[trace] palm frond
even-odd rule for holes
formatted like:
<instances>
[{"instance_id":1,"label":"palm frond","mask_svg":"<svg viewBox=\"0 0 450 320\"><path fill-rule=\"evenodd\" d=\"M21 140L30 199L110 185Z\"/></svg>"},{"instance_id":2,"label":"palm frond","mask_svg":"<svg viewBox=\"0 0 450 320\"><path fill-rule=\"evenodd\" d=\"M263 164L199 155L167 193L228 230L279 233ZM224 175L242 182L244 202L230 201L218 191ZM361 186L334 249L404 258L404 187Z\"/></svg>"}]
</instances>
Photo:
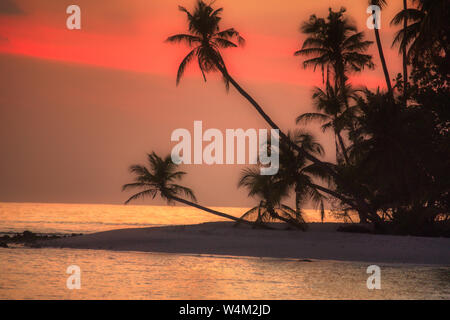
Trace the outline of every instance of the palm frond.
<instances>
[{"instance_id":1,"label":"palm frond","mask_svg":"<svg viewBox=\"0 0 450 320\"><path fill-rule=\"evenodd\" d=\"M155 198L157 191L154 189L150 189L139 192L131 196L129 199L125 201L125 204L127 204L132 201L140 198L144 198L147 196L151 196L149 197Z\"/></svg>"},{"instance_id":2,"label":"palm frond","mask_svg":"<svg viewBox=\"0 0 450 320\"><path fill-rule=\"evenodd\" d=\"M200 37L188 34L179 34L168 37L166 40L166 42L173 43L178 43L185 42L188 46L192 47L194 43L195 44L201 43L201 39Z\"/></svg>"},{"instance_id":3,"label":"palm frond","mask_svg":"<svg viewBox=\"0 0 450 320\"><path fill-rule=\"evenodd\" d=\"M307 123L311 121L317 121L322 122L320 123L326 122L331 120L330 116L326 115L327 114L315 113L304 113L296 118L296 123L298 124L303 123Z\"/></svg>"},{"instance_id":4,"label":"palm frond","mask_svg":"<svg viewBox=\"0 0 450 320\"><path fill-rule=\"evenodd\" d=\"M176 83L178 85L184 73L185 69L187 65L192 59L193 58L196 51L196 49L193 49L183 60L179 66L177 74Z\"/></svg>"},{"instance_id":5,"label":"palm frond","mask_svg":"<svg viewBox=\"0 0 450 320\"><path fill-rule=\"evenodd\" d=\"M217 37L218 38L213 38L213 40L220 48L224 48L237 47L237 45L231 41L230 41L226 39Z\"/></svg>"},{"instance_id":6,"label":"palm frond","mask_svg":"<svg viewBox=\"0 0 450 320\"><path fill-rule=\"evenodd\" d=\"M193 191L189 188L176 184L172 184L170 187L176 195L177 194L183 194L187 197L191 199L195 202L197 202L197 200L195 196Z\"/></svg>"}]
</instances>

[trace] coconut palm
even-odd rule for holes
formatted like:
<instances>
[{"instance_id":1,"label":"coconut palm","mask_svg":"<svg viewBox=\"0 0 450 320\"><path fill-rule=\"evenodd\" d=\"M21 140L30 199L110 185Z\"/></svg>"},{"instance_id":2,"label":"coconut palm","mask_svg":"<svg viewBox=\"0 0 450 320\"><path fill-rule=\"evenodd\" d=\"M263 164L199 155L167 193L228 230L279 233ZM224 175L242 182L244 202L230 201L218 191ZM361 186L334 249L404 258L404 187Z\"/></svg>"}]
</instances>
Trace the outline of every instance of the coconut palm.
<instances>
[{"instance_id":1,"label":"coconut palm","mask_svg":"<svg viewBox=\"0 0 450 320\"><path fill-rule=\"evenodd\" d=\"M143 165L134 165L130 166L129 170L135 177L134 182L123 185L122 191L133 189L140 189L142 190L130 197L125 203L126 204L134 200L141 198L149 197L153 199L158 195L169 204L176 202L191 206L215 215L235 221L250 223L247 221L243 221L233 216L214 210L204 207L198 204L195 196L192 190L176 183L177 181L181 180L186 173L182 171L177 171L178 164L173 163L170 154L164 158L159 157L154 151L147 155L147 166ZM186 200L180 196L184 196L193 201Z\"/></svg>"},{"instance_id":2,"label":"coconut palm","mask_svg":"<svg viewBox=\"0 0 450 320\"><path fill-rule=\"evenodd\" d=\"M282 199L288 196L288 185L278 179L277 176L261 175L259 166L253 166L243 170L242 175L237 186L248 188L248 195L252 197L258 197L260 200L259 205L244 213L241 219L250 218L256 214L256 224L261 224L265 222L280 220L294 227L302 230L306 230L306 226L301 214L288 206L281 203Z\"/></svg>"},{"instance_id":3,"label":"coconut palm","mask_svg":"<svg viewBox=\"0 0 450 320\"><path fill-rule=\"evenodd\" d=\"M165 41L175 43L183 42L192 48L192 49L179 65L177 76L177 84L179 83L184 73L186 66L196 58L200 69L205 80L207 79L205 73L219 71L222 75L228 88L230 82L240 94L247 99L270 126L274 129L280 129L263 110L259 104L232 78L227 69L220 51L221 49L237 47L244 44L245 40L240 36L239 32L232 28L221 30L219 26L221 19L222 8L214 10L212 7L201 0L197 0L193 13L189 12L186 8L179 6L179 10L186 14L188 22L188 33L179 34L171 36ZM279 136L285 135L281 131Z\"/></svg>"},{"instance_id":4,"label":"coconut palm","mask_svg":"<svg viewBox=\"0 0 450 320\"><path fill-rule=\"evenodd\" d=\"M186 57L181 62L177 76L178 84L182 77L186 66L196 58L200 69L203 75L209 72L220 71L228 88L229 83L249 102L270 126L270 127L279 131L280 138L291 143L287 136L270 117L266 114L262 108L234 79L229 73L220 52L224 48L236 47L245 42L237 31L233 28L226 29L222 31L219 26L221 19L222 8L215 10L202 0L198 0L193 12L189 12L186 8L180 6L179 9L186 14L188 23L188 33L179 34L172 36L167 39L168 42L177 43L182 42L188 45L192 49ZM336 170L331 164L323 162L296 144L291 145L308 160L316 164L321 166L326 170L338 181L340 178ZM350 199L335 191L323 188L323 192L327 193L337 198L353 207L357 206L359 210L368 211L369 209L363 199ZM346 185L347 181L341 181L342 185Z\"/></svg>"},{"instance_id":5,"label":"coconut palm","mask_svg":"<svg viewBox=\"0 0 450 320\"><path fill-rule=\"evenodd\" d=\"M299 115L296 120L297 124L303 123L307 123L311 121L318 121L322 123L322 129L324 132L331 129L334 131L336 148L336 153L337 163L340 154L344 157L345 163L349 163L347 152L341 132L347 126L351 128L349 124L353 117L355 111L355 107L348 107L347 98L357 99L356 91L349 85L338 91L346 90L344 94L340 94L334 90L331 86L328 85L325 91L318 87L315 87L313 93L313 100L315 108L319 112L306 113ZM340 147L340 152L339 150L338 143Z\"/></svg>"},{"instance_id":6,"label":"coconut palm","mask_svg":"<svg viewBox=\"0 0 450 320\"><path fill-rule=\"evenodd\" d=\"M204 80L206 81L206 73L214 71L219 71L224 70L226 73L226 67L219 50L224 48L237 47L244 44L246 42L235 29L231 28L224 30L219 30L219 23L221 19L220 14L223 10L222 8L215 10L204 2L200 0L197 3L193 13L191 13L185 8L179 5L179 10L187 14L189 34L179 34L169 37L166 41L174 43L184 42L192 49L182 61L179 66L176 81L178 85L184 73L186 66L195 59L196 59ZM223 76L228 87L228 78Z\"/></svg>"},{"instance_id":7,"label":"coconut palm","mask_svg":"<svg viewBox=\"0 0 450 320\"><path fill-rule=\"evenodd\" d=\"M320 207L322 216L324 215L323 203L326 198L321 194L314 183L313 178L326 179L328 176L327 172L320 167L314 164L308 164L306 159L298 154L291 144L281 141L279 149L280 168L278 174L274 176L263 176L259 174L258 167L252 167L244 170L239 185L246 187L249 191L249 196L255 196L260 198L259 204L245 213L241 218L249 218L256 215L256 222L261 223L274 220L281 220L303 230L307 230L303 216L303 207L309 200L314 205ZM324 149L314 138L311 134L298 130L293 133L288 133L288 137L296 144L300 145L306 150L318 156L323 155ZM295 210L281 203L284 197L288 196L291 189L294 193L295 197Z\"/></svg>"},{"instance_id":8,"label":"coconut palm","mask_svg":"<svg viewBox=\"0 0 450 320\"><path fill-rule=\"evenodd\" d=\"M222 31L219 26L221 19L222 8L214 10L211 5L207 5L204 1L198 0L193 12L189 12L186 8L179 6L179 10L186 14L188 22L188 33L174 35L169 37L166 41L173 43L185 43L192 49L182 61L179 67L177 75L177 83L179 83L184 73L186 66L196 58L200 69L205 79L208 72L219 71L222 75L227 86L231 84L244 98L248 100L257 111L270 126L271 128L279 130L280 136L283 140L287 138L286 134L281 131L277 124L266 114L262 108L232 77L228 71L224 61L220 52L221 49L237 47L245 42L238 32L233 27ZM298 152L305 153L305 157L312 162L321 164L329 170L331 175L336 173L331 170L331 166L321 162L320 160L296 146Z\"/></svg>"},{"instance_id":9,"label":"coconut palm","mask_svg":"<svg viewBox=\"0 0 450 320\"><path fill-rule=\"evenodd\" d=\"M398 31L392 45L398 44L401 51L407 52L408 60L413 61L417 63L428 56L441 55L444 57L448 57L449 48L448 41L450 37L450 27L448 17L450 13L450 6L446 0L412 0L418 6L414 8L405 8L394 17L391 23L397 25L403 23L411 22L411 24Z\"/></svg>"},{"instance_id":10,"label":"coconut palm","mask_svg":"<svg viewBox=\"0 0 450 320\"><path fill-rule=\"evenodd\" d=\"M401 48L402 53L403 65L403 83L404 81L403 88L405 105L406 107L407 103L408 95L407 97L408 82L407 55L407 50L405 46L402 50ZM408 25L408 20L404 18L403 25L403 29L405 33ZM403 10L407 12L408 7L407 6L407 0L403 0Z\"/></svg>"},{"instance_id":11,"label":"coconut palm","mask_svg":"<svg viewBox=\"0 0 450 320\"><path fill-rule=\"evenodd\" d=\"M294 148L289 143L281 142L279 149L280 168L278 174L279 179L282 184L292 189L295 195L295 210L297 216L302 216L302 208L305 203L309 201L315 206L323 209L323 203L326 198L320 193L313 179L329 180L329 176L323 168L314 164L308 164L305 158L298 154ZM301 130L297 130L292 134L288 133L288 136L292 139L294 143L300 145L310 152L318 156L321 156L325 153L323 148L310 133Z\"/></svg>"},{"instance_id":12,"label":"coconut palm","mask_svg":"<svg viewBox=\"0 0 450 320\"><path fill-rule=\"evenodd\" d=\"M391 82L384 54L380 37L379 30L378 28L374 27L374 31L378 50L384 74L387 87L389 94L391 95L393 94ZM378 6L381 9L387 5L387 1L385 0L369 0L369 4ZM374 20L374 25L375 23L375 18Z\"/></svg>"},{"instance_id":13,"label":"coconut palm","mask_svg":"<svg viewBox=\"0 0 450 320\"><path fill-rule=\"evenodd\" d=\"M426 193L421 187L428 185L424 182L430 176L419 153L417 152L422 136L427 130L417 131L417 123L427 123L425 115L422 121L417 121L417 110L413 107L402 110L398 107L402 102L391 99L387 95L365 89L357 103L360 111L356 119L356 129L355 133L361 137L358 142L353 144L349 150L351 156L354 161L354 167L349 170L355 174L348 177L358 181L363 186L360 190L374 207L383 211L419 203ZM392 106L393 102L398 106Z\"/></svg>"},{"instance_id":14,"label":"coconut palm","mask_svg":"<svg viewBox=\"0 0 450 320\"><path fill-rule=\"evenodd\" d=\"M306 56L311 57L303 62L303 67L321 67L323 73L326 69L326 93L320 89L315 90L313 97L319 106L328 105L329 114L314 114L310 113L300 116L296 123L306 120L317 119L322 121L331 120L323 128L334 128L335 134L337 160L342 157L348 163L345 145L341 135L342 128L338 124L337 118L345 109L349 109L348 100L352 92L351 87L346 84L348 72L358 72L366 67L373 68L372 57L364 53L372 42L364 40L364 32L358 32L354 24L344 17L345 9L335 12L330 7L328 17L325 19L312 15L308 21L302 24L301 31L308 36L302 45L302 49L294 53L298 56ZM333 70L334 88L330 84L329 69ZM339 152L338 141L341 150Z\"/></svg>"},{"instance_id":15,"label":"coconut palm","mask_svg":"<svg viewBox=\"0 0 450 320\"><path fill-rule=\"evenodd\" d=\"M303 43L302 48L293 54L297 56L306 56L310 58L303 61L303 68L312 67L315 69L319 66L322 70L322 76L327 69L327 86L329 79L329 74L330 68L333 73L334 79L334 90L337 91L339 87L344 87L347 79L347 72L359 72L366 67L373 68L372 56L364 53L373 42L364 40L364 32L358 32L356 26L344 16L345 8L341 8L339 12L334 12L330 7L328 17L325 19L312 15L308 21L303 23L300 30L308 36Z\"/></svg>"}]
</instances>

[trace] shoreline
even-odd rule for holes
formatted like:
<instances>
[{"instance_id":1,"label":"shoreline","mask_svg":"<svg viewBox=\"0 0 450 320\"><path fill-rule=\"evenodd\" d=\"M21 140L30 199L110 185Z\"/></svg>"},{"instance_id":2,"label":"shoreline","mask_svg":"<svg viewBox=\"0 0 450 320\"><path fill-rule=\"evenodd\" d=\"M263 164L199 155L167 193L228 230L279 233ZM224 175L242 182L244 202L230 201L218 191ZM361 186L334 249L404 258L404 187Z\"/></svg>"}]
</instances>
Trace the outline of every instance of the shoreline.
<instances>
[{"instance_id":1,"label":"shoreline","mask_svg":"<svg viewBox=\"0 0 450 320\"><path fill-rule=\"evenodd\" d=\"M88 249L183 254L217 255L228 256L272 258L282 258L302 260L332 260L337 261L383 263L402 263L424 265L450 265L450 239L406 236L382 235L340 232L335 231L343 223L311 223L308 231L304 232L296 230L272 230L252 229L244 226L234 227L232 222L211 222L200 224L142 228L121 229L82 235L74 237L51 240L39 241L38 246L44 248L63 248Z\"/></svg>"}]
</instances>

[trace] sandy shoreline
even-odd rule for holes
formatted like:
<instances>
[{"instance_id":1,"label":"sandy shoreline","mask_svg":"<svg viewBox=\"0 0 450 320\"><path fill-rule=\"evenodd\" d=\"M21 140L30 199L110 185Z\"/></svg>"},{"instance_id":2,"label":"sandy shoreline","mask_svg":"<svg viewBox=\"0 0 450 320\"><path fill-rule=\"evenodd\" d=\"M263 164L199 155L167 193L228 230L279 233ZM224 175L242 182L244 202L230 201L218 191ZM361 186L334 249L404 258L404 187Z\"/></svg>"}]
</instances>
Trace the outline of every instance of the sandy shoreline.
<instances>
[{"instance_id":1,"label":"sandy shoreline","mask_svg":"<svg viewBox=\"0 0 450 320\"><path fill-rule=\"evenodd\" d=\"M40 242L41 247L53 247L87 249L93 249L171 253L200 254L303 259L315 259L370 262L426 264L450 265L450 238L434 238L345 233L335 231L339 224L335 223L311 223L309 232L278 230L257 230L244 227L234 228L230 222L214 222L194 225L125 229L115 230L74 237Z\"/></svg>"}]
</instances>

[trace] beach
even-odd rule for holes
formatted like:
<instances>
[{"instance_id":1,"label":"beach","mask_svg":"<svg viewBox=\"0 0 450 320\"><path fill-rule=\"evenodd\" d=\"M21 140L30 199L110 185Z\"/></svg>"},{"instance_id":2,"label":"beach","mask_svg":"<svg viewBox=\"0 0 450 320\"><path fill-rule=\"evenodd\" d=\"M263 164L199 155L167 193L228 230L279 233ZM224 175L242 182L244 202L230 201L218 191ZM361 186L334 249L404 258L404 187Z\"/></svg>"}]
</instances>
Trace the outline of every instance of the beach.
<instances>
[{"instance_id":1,"label":"beach","mask_svg":"<svg viewBox=\"0 0 450 320\"><path fill-rule=\"evenodd\" d=\"M283 230L252 229L243 225L235 229L232 222L208 220L212 218L193 208L157 206L129 206L80 204L3 203L0 206L0 229L11 236L28 230L36 234L57 234L65 238L37 242L38 249L8 242L8 248L0 248L0 299L316 299L450 299L449 239L346 233L335 231L343 223L330 220L334 217L327 214L325 223L318 223L320 216L308 211L309 231L285 230L286 224L273 225ZM367 267L374 264L382 269L382 290L367 290ZM66 286L68 266L80 266L82 286L80 290L68 290ZM226 212L236 214L243 212L245 208L217 208Z\"/></svg>"},{"instance_id":2,"label":"beach","mask_svg":"<svg viewBox=\"0 0 450 320\"><path fill-rule=\"evenodd\" d=\"M230 222L210 222L200 224L142 228L130 228L100 232L74 237L40 242L39 246L53 248L97 249L102 250L152 252L186 254L198 254L217 255L270 258L286 258L304 260L325 260L348 261L376 263L391 263L437 265L450 265L450 238L436 238L382 235L336 232L340 223L311 223L308 232L293 230L272 230L254 229L242 226L236 227Z\"/></svg>"}]
</instances>

